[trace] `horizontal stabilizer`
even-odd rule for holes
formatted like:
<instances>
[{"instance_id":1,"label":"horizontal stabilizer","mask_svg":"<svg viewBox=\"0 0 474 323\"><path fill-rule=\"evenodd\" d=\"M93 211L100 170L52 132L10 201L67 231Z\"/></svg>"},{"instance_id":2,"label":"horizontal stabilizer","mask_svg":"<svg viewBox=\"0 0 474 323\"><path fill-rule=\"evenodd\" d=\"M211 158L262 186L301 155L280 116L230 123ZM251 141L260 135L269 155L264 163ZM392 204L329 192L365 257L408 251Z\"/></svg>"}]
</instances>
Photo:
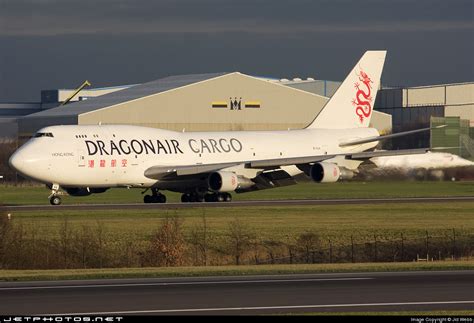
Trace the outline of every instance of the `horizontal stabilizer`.
<instances>
[{"instance_id":1,"label":"horizontal stabilizer","mask_svg":"<svg viewBox=\"0 0 474 323\"><path fill-rule=\"evenodd\" d=\"M394 138L408 135L427 131L434 129L437 129L446 127L446 125L442 125L437 127L429 128L425 128L413 130L392 134L380 136L371 137L360 139L353 140L345 142L339 144L340 147L344 147L362 144Z\"/></svg>"},{"instance_id":2,"label":"horizontal stabilizer","mask_svg":"<svg viewBox=\"0 0 474 323\"><path fill-rule=\"evenodd\" d=\"M431 150L429 149L431 148L421 148L419 149L410 149L394 150L382 151L384 150L379 151L375 151L356 153L351 154L346 156L346 159L360 160L365 159L369 159L374 157L391 156L408 155L423 154Z\"/></svg>"}]
</instances>

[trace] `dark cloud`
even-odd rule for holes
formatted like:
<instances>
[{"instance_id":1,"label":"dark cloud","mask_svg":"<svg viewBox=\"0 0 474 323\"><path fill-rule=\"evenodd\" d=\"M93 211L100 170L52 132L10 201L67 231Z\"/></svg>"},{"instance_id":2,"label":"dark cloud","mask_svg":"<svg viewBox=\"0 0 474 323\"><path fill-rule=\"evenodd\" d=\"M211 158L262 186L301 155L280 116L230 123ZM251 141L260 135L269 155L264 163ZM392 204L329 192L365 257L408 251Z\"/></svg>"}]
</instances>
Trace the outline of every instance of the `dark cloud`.
<instances>
[{"instance_id":1,"label":"dark cloud","mask_svg":"<svg viewBox=\"0 0 474 323\"><path fill-rule=\"evenodd\" d=\"M409 0L387 1L371 0L357 1L341 0L319 1L308 1L242 0L238 1L220 0L175 0L171 1L125 0L118 1L106 0L84 0L80 1L64 0L6 0L0 15L5 28L0 29L0 35L44 35L104 33L109 34L135 33L182 32L218 32L283 33L306 32L329 32L412 31L460 30L473 29L472 10L465 10L472 6L471 1L422 0L414 1Z\"/></svg>"},{"instance_id":2,"label":"dark cloud","mask_svg":"<svg viewBox=\"0 0 474 323\"><path fill-rule=\"evenodd\" d=\"M40 89L78 86L85 78L90 80L97 86L143 82L172 74L224 71L239 71L255 75L264 75L280 77L308 76L339 80L366 49L389 49L383 79L385 84L401 84L416 85L448 82L471 81L474 75L472 58L474 53L472 40L474 35L473 4L472 0L394 1L364 0L357 1L341 0L316 1L184 0L161 1L141 0L80 0L3 0L0 5L0 101L38 100Z\"/></svg>"}]
</instances>

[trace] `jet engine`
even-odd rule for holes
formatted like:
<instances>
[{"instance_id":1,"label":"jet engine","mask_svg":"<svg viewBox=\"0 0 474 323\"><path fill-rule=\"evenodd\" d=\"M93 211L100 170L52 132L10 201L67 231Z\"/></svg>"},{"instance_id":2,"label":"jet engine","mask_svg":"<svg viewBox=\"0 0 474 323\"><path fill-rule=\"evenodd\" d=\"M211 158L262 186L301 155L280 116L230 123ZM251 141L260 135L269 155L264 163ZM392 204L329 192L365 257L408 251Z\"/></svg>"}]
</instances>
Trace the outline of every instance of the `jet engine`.
<instances>
[{"instance_id":1,"label":"jet engine","mask_svg":"<svg viewBox=\"0 0 474 323\"><path fill-rule=\"evenodd\" d=\"M329 183L336 182L341 179L341 180L350 179L354 176L354 172L343 167L340 167L335 164L322 162L320 163L316 163L310 167L310 176L313 181L320 183Z\"/></svg>"},{"instance_id":2,"label":"jet engine","mask_svg":"<svg viewBox=\"0 0 474 323\"><path fill-rule=\"evenodd\" d=\"M74 196L86 196L90 195L94 193L101 193L105 192L108 188L97 188L81 187L77 187L75 188L66 188L66 191L69 195Z\"/></svg>"},{"instance_id":3,"label":"jet engine","mask_svg":"<svg viewBox=\"0 0 474 323\"><path fill-rule=\"evenodd\" d=\"M214 172L209 175L208 180L208 186L211 191L218 192L231 192L237 189L252 187L255 183L246 177L240 176L232 172L218 171L219 172Z\"/></svg>"}]
</instances>

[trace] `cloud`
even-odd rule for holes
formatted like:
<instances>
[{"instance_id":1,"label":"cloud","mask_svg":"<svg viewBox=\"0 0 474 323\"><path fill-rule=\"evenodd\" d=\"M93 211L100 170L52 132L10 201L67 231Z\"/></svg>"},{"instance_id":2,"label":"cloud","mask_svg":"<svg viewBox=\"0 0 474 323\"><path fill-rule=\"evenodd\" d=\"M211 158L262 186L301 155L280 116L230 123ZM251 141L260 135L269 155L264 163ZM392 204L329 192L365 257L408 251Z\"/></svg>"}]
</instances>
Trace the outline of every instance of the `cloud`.
<instances>
[{"instance_id":1,"label":"cloud","mask_svg":"<svg viewBox=\"0 0 474 323\"><path fill-rule=\"evenodd\" d=\"M448 30L474 30L474 22L472 18L473 5L471 1L458 0L412 1L405 0L391 1L364 0L358 1L341 0L321 1L300 0L296 1L244 0L239 1L219 0L176 0L162 1L140 0L81 0L4 0L0 13L1 28L0 35L44 36L78 34L102 34L117 35L125 33L133 34L164 33L219 33L240 32L275 35L282 34L345 32L349 33L368 32L402 32L421 31L432 32Z\"/></svg>"}]
</instances>

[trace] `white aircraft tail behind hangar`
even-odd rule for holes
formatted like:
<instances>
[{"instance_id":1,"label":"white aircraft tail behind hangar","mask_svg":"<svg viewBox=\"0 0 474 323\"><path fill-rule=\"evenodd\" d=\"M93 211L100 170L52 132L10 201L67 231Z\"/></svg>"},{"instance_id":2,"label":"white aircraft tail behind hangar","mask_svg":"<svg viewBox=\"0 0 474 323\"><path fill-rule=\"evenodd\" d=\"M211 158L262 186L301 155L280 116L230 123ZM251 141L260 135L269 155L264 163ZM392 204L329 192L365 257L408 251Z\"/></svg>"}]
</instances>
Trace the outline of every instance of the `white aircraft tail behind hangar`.
<instances>
[{"instance_id":1,"label":"white aircraft tail behind hangar","mask_svg":"<svg viewBox=\"0 0 474 323\"><path fill-rule=\"evenodd\" d=\"M425 131L430 128L383 136L369 125L387 51L367 51L351 71L333 96L311 123L305 129L281 131L182 132L128 125L76 125L50 126L41 129L11 156L10 165L20 173L34 180L44 183L51 189L50 201L54 206L61 203L61 188L74 197L103 192L112 187L146 188L151 190L151 194L144 197L144 203L163 203L167 199L160 191L166 190L182 192L182 202L211 201L231 201L231 192L243 192L295 184L293 176L304 173L316 182L332 182L351 177L355 168L363 161L373 157L391 155L424 153L426 149L391 151L373 151L378 142L383 139Z\"/></svg>"}]
</instances>

